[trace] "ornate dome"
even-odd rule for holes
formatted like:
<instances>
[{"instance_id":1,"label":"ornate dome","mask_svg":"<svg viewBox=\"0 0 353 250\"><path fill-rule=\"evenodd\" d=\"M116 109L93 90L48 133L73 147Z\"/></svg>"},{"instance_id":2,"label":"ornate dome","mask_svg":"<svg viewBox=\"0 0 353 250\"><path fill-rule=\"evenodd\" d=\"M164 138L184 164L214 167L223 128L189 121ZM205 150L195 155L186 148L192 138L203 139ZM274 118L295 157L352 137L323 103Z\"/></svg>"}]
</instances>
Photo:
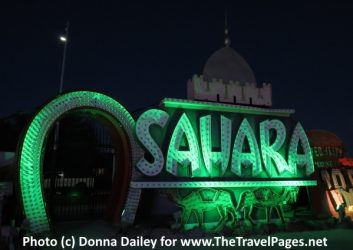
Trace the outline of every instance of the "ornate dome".
<instances>
[{"instance_id":1,"label":"ornate dome","mask_svg":"<svg viewBox=\"0 0 353 250\"><path fill-rule=\"evenodd\" d=\"M218 50L211 55L207 61L204 67L203 72L204 79L207 81L212 81L213 78L218 79L216 80L222 79L224 83L229 83L229 81L238 81L242 84L249 83L256 83L256 79L254 75L252 70L245 60L234 50L228 46L227 46Z\"/></svg>"}]
</instances>

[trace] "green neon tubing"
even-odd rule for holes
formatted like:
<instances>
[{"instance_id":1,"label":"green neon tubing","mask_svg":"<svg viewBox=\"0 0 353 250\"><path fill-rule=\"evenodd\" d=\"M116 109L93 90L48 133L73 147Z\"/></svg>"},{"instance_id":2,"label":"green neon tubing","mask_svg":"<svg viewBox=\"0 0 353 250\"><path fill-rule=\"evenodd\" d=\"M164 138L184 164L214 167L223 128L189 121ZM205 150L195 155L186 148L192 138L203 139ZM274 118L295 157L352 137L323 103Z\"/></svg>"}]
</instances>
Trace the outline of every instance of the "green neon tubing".
<instances>
[{"instance_id":1,"label":"green neon tubing","mask_svg":"<svg viewBox=\"0 0 353 250\"><path fill-rule=\"evenodd\" d=\"M144 174L148 176L154 176L158 174L162 171L164 164L164 157L162 152L160 148L151 135L149 130L151 125L156 124L163 128L164 128L168 120L169 116L166 112L161 110L155 109L151 109L143 113L139 118L136 123L136 133L137 137L144 147L150 152L154 159L152 163L146 160L143 156L137 164L137 168Z\"/></svg>"},{"instance_id":2,"label":"green neon tubing","mask_svg":"<svg viewBox=\"0 0 353 250\"><path fill-rule=\"evenodd\" d=\"M212 115L208 115L200 118L200 134L202 153L204 158L205 166L210 176L212 176L212 169L214 165L220 165L221 173L221 177L225 172L229 162L230 151L231 141L231 120L221 115L221 152L216 152L212 151L211 116Z\"/></svg>"},{"instance_id":3,"label":"green neon tubing","mask_svg":"<svg viewBox=\"0 0 353 250\"><path fill-rule=\"evenodd\" d=\"M314 168L313 156L309 142L309 141L303 128L301 124L298 122L294 130L290 141L289 148L289 152L288 161L291 168L292 170L293 168L295 175L297 172L297 166L305 166L306 168L306 175L308 176L312 173L313 173L315 169ZM303 154L298 154L298 150L299 142L301 145L303 150Z\"/></svg>"},{"instance_id":4,"label":"green neon tubing","mask_svg":"<svg viewBox=\"0 0 353 250\"><path fill-rule=\"evenodd\" d=\"M261 181L253 180L251 181L173 181L169 182L165 181L166 182L150 181L131 181L131 187L138 188L152 188L150 189L159 188L202 188L206 187L215 188L236 187L237 188L242 187L240 188L261 187L273 187L296 186L316 186L318 181L314 180L270 180L272 181L267 180Z\"/></svg>"},{"instance_id":5,"label":"green neon tubing","mask_svg":"<svg viewBox=\"0 0 353 250\"><path fill-rule=\"evenodd\" d=\"M21 196L23 204L25 216L29 220L31 232L36 233L50 231L49 220L46 210L46 204L43 197L42 176L42 163L44 156L44 150L46 138L50 130L58 119L65 113L75 109L82 108L102 111L110 117L120 122L127 132L129 126L134 126L135 122L129 112L115 100L105 95L99 93L87 91L77 91L61 95L52 100L40 110L30 123L25 135L19 155L20 180Z\"/></svg>"},{"instance_id":6,"label":"green neon tubing","mask_svg":"<svg viewBox=\"0 0 353 250\"><path fill-rule=\"evenodd\" d=\"M247 167L252 166L252 176L256 176L261 173L262 169L259 149L253 129L249 123L246 118L244 118L239 128L238 132L234 141L232 156L231 171L237 175L242 177L242 163ZM250 149L249 153L243 151L243 147L246 137L248 141Z\"/></svg>"},{"instance_id":7,"label":"green neon tubing","mask_svg":"<svg viewBox=\"0 0 353 250\"><path fill-rule=\"evenodd\" d=\"M272 120L266 120L260 123L260 140L263 159L265 167L272 178L273 175L272 170L274 167L271 160L273 160L276 168L279 174L281 174L287 171L293 174L295 172L288 165L286 161L282 155L278 152L284 144L286 137L286 129L283 123L280 120L274 119ZM275 136L275 141L270 145L270 140L271 130L276 132Z\"/></svg>"},{"instance_id":8,"label":"green neon tubing","mask_svg":"<svg viewBox=\"0 0 353 250\"><path fill-rule=\"evenodd\" d=\"M166 170L170 173L176 176L177 175L181 176L185 174L178 174L178 163L187 168L190 164L191 170L191 176L196 176L200 168L200 152L197 138L190 122L186 114L184 113L179 120L172 134L169 146L167 155ZM189 150L180 150L182 139L185 134L186 138L189 145ZM190 177L189 172L184 175Z\"/></svg>"},{"instance_id":9,"label":"green neon tubing","mask_svg":"<svg viewBox=\"0 0 353 250\"><path fill-rule=\"evenodd\" d=\"M244 106L231 104L219 103L212 103L208 102L196 101L177 99L166 98L162 100L162 104L166 107L173 108L178 108L190 110L200 110L217 111L221 112L242 113L247 114L264 115L268 115L284 117L288 117L296 111L291 109L287 110L283 109L274 109L262 108L250 106Z\"/></svg>"}]
</instances>

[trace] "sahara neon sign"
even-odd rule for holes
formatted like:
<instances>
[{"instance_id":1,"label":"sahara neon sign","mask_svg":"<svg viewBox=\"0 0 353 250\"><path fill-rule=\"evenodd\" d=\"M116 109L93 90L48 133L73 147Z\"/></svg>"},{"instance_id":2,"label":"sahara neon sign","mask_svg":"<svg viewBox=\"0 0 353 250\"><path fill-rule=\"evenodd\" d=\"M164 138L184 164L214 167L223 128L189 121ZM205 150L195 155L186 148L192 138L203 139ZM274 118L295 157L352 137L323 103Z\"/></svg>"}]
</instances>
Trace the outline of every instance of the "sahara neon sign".
<instances>
[{"instance_id":1,"label":"sahara neon sign","mask_svg":"<svg viewBox=\"0 0 353 250\"><path fill-rule=\"evenodd\" d=\"M106 119L118 133L122 128L129 141L131 157L130 162L132 176L137 176L134 166L147 176L153 176L169 174L173 176L192 177L245 177L249 176L262 178L275 177L301 177L309 175L314 171L313 159L308 140L302 127L299 122L293 127L287 127L288 123L278 119L273 119L269 114L276 111L276 116L290 116L280 111L250 107L218 104L199 104L187 100L175 102L164 102L164 109L151 109L142 114L136 123L130 113L118 102L112 98L100 93L87 91L76 91L60 95L48 102L33 118L28 125L18 148L18 153L19 183L25 216L30 222L31 232L38 233L50 230L50 219L47 212L42 181L42 168L47 137L56 121L69 112L80 110L85 111L91 111L92 115ZM229 181L185 181L177 178L167 184L162 182L162 187L186 188L213 187L247 187L316 185L316 181L304 180L297 180L241 181L233 179ZM147 188L160 187L153 179L141 184L131 179L124 210L125 212L121 220L129 223L133 223L137 209L139 196L141 192L140 186ZM135 136L145 149L145 156L136 141ZM148 159L147 154L152 156L152 160ZM257 123L258 130L253 129ZM217 150L213 147L218 143ZM165 166L166 171L162 171Z\"/></svg>"},{"instance_id":2,"label":"sahara neon sign","mask_svg":"<svg viewBox=\"0 0 353 250\"><path fill-rule=\"evenodd\" d=\"M175 123L168 123L172 118L166 111L158 109L152 109L143 113L136 122L136 134L139 141L145 149L152 156L153 160L146 159L146 155L137 162L137 168L144 174L148 176L155 176L161 173L164 166L167 172L175 176L190 177L213 177L230 176L267 178L272 177L292 177L307 176L314 172L313 158L308 139L302 126L298 121L287 138L287 130L285 125L280 119L264 119L258 123L258 140L253 127L246 117L242 118L238 126L232 125L232 117L240 115L235 113L223 114L208 114L199 116L191 115L192 119L183 111ZM170 141L165 149L166 158L163 153L163 148L156 141L158 136L163 137L161 141ZM212 128L213 118L218 122L218 131ZM215 151L213 139L218 141L218 149ZM170 136L166 131L168 126L172 126ZM297 172L301 168L301 175Z\"/></svg>"}]
</instances>

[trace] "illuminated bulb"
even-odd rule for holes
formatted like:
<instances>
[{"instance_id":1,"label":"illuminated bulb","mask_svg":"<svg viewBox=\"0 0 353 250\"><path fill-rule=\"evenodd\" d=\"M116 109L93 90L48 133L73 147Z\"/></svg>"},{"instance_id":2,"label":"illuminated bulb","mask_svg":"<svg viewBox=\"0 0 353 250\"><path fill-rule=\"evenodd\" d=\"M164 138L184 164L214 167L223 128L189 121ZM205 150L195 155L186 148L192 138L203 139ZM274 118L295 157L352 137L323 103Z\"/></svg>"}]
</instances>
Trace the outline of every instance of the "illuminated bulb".
<instances>
[{"instance_id":1,"label":"illuminated bulb","mask_svg":"<svg viewBox=\"0 0 353 250\"><path fill-rule=\"evenodd\" d=\"M65 42L67 42L67 38L64 36L60 36L60 41Z\"/></svg>"}]
</instances>

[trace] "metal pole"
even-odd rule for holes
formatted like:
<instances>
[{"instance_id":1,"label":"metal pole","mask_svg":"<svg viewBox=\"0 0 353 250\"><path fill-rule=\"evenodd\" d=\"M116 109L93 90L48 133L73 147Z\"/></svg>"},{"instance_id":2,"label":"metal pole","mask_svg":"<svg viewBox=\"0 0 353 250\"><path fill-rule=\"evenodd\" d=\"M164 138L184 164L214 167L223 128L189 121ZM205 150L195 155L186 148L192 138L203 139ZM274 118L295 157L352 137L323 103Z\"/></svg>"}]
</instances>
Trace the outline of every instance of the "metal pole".
<instances>
[{"instance_id":1,"label":"metal pole","mask_svg":"<svg viewBox=\"0 0 353 250\"><path fill-rule=\"evenodd\" d=\"M69 40L68 38L69 32L69 22L67 22L65 30L65 36L66 40L64 46L63 56L62 63L61 72L60 83L59 90L59 94L61 94L63 90L63 85L65 69L66 55L67 48L67 44Z\"/></svg>"},{"instance_id":2,"label":"metal pole","mask_svg":"<svg viewBox=\"0 0 353 250\"><path fill-rule=\"evenodd\" d=\"M68 37L69 33L69 22L67 22L65 30L65 37L64 46L62 62L61 72L59 90L59 94L61 94L63 90L63 86L65 70L66 58L67 46L69 39ZM59 131L59 122L56 122L55 130L54 135L54 144L53 148L55 152L56 151L58 147Z\"/></svg>"},{"instance_id":3,"label":"metal pole","mask_svg":"<svg viewBox=\"0 0 353 250\"><path fill-rule=\"evenodd\" d=\"M58 158L58 147L59 137L60 123L58 120L55 125L54 132L53 152L52 159L51 173L50 176L51 176L50 181L50 207L51 213L53 218L54 216L54 204L55 200L54 198L57 167L57 163L56 162ZM67 48L67 44L69 40L68 36L69 34L69 22L67 22L65 30L65 34L64 39L66 40L61 40L64 42L64 46L62 62L60 80L59 90L59 94L61 94L63 90L64 75L65 71L66 56Z\"/></svg>"},{"instance_id":4,"label":"metal pole","mask_svg":"<svg viewBox=\"0 0 353 250\"><path fill-rule=\"evenodd\" d=\"M67 45L67 44L69 40L68 36L69 34L69 22L67 22L65 30L65 37L66 41L64 41L64 46L62 62L61 72L59 90L59 94L61 94L63 90L63 86L65 70L66 59ZM55 152L56 151L58 147L59 132L59 128L60 126L59 121L56 123L54 135L54 144L53 148Z\"/></svg>"}]
</instances>

